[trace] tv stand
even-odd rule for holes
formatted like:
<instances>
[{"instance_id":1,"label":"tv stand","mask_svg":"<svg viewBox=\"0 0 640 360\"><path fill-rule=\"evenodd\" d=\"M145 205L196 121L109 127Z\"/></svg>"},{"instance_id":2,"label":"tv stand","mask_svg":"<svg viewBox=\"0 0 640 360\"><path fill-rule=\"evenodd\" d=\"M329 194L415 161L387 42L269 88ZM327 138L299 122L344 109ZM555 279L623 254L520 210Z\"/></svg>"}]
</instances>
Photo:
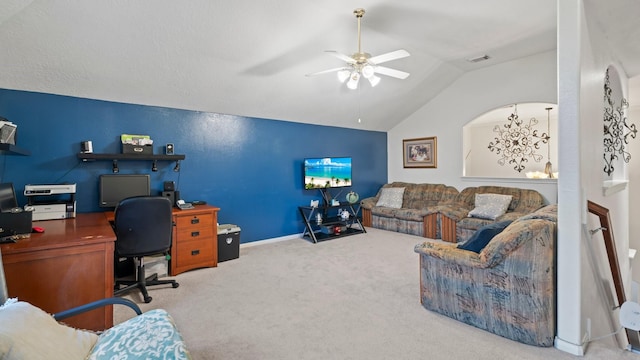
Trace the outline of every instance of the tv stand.
<instances>
[{"instance_id":1,"label":"tv stand","mask_svg":"<svg viewBox=\"0 0 640 360\"><path fill-rule=\"evenodd\" d=\"M328 188L320 188L321 195L323 200L323 206L328 208L331 204L332 199L336 198L337 199L340 194L341 194L342 190L335 196L334 196L330 193Z\"/></svg>"},{"instance_id":2,"label":"tv stand","mask_svg":"<svg viewBox=\"0 0 640 360\"><path fill-rule=\"evenodd\" d=\"M366 230L358 217L360 207L354 208L354 204L346 202L342 202L338 205L333 206L327 203L325 198L325 205L316 207L308 206L302 206L298 207L300 213L303 219L305 225L305 229L303 233L303 238L310 238L315 244L319 241L333 239L339 237L352 235L366 233ZM339 212L340 210L349 212L350 217L345 220L341 219ZM319 213L323 220L319 223L316 218Z\"/></svg>"}]
</instances>

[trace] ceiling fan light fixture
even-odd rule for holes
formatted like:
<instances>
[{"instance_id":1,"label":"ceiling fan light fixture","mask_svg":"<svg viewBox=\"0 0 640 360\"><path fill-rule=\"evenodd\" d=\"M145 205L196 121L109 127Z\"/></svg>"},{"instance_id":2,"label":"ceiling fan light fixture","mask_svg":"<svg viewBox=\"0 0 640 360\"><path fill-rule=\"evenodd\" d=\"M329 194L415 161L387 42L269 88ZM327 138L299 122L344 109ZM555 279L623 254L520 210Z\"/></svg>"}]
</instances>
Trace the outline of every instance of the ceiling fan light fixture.
<instances>
[{"instance_id":1,"label":"ceiling fan light fixture","mask_svg":"<svg viewBox=\"0 0 640 360\"><path fill-rule=\"evenodd\" d=\"M362 18L365 13L365 9L359 8L353 12L356 16L358 25L357 38L358 47L356 52L350 55L346 55L333 50L326 50L325 52L347 63L341 67L325 70L306 75L311 76L329 73L336 72L339 81L344 84L346 82L348 88L353 90L358 89L358 84L361 76L369 81L372 87L376 86L381 80L377 75L384 75L400 79L404 79L408 77L409 73L382 66L380 64L410 56L406 50L402 49L374 56L366 52L362 52L361 41L361 22Z\"/></svg>"},{"instance_id":2,"label":"ceiling fan light fixture","mask_svg":"<svg viewBox=\"0 0 640 360\"><path fill-rule=\"evenodd\" d=\"M351 75L350 79L347 83L347 87L352 90L353 90L357 89L360 77L360 74L356 71L355 71L351 73Z\"/></svg>"},{"instance_id":3,"label":"ceiling fan light fixture","mask_svg":"<svg viewBox=\"0 0 640 360\"><path fill-rule=\"evenodd\" d=\"M368 78L367 78L370 83L372 87L375 87L380 81L382 79L374 74Z\"/></svg>"},{"instance_id":4,"label":"ceiling fan light fixture","mask_svg":"<svg viewBox=\"0 0 640 360\"><path fill-rule=\"evenodd\" d=\"M363 76L368 79L373 76L375 76L374 71L374 67L368 64L364 66L361 71L362 75Z\"/></svg>"},{"instance_id":5,"label":"ceiling fan light fixture","mask_svg":"<svg viewBox=\"0 0 640 360\"><path fill-rule=\"evenodd\" d=\"M343 83L348 79L350 78L351 72L348 70L340 70L342 71L338 71L337 75L340 82Z\"/></svg>"}]
</instances>

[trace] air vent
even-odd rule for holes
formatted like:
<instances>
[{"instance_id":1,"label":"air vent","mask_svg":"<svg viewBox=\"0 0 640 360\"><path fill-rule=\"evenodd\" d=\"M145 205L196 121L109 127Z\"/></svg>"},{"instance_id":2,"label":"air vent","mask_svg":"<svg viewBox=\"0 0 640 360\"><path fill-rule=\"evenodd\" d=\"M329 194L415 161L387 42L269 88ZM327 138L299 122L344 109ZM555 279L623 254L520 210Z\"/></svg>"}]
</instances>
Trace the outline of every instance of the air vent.
<instances>
[{"instance_id":1,"label":"air vent","mask_svg":"<svg viewBox=\"0 0 640 360\"><path fill-rule=\"evenodd\" d=\"M481 56L467 59L468 62L475 63L485 61L491 58L487 54Z\"/></svg>"}]
</instances>

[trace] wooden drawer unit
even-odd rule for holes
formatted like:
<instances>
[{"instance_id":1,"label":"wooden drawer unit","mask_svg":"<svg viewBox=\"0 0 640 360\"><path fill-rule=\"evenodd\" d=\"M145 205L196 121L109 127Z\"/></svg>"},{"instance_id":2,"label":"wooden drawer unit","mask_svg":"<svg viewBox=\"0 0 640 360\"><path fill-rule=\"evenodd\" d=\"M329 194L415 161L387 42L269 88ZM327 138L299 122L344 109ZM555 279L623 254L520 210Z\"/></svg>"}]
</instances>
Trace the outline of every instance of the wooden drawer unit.
<instances>
[{"instance_id":1,"label":"wooden drawer unit","mask_svg":"<svg viewBox=\"0 0 640 360\"><path fill-rule=\"evenodd\" d=\"M174 219L175 225L173 235L173 242L171 250L170 274L174 276L186 271L198 268L217 266L217 213L218 209L210 206L197 206L193 209L185 210L178 210L174 212Z\"/></svg>"}]
</instances>

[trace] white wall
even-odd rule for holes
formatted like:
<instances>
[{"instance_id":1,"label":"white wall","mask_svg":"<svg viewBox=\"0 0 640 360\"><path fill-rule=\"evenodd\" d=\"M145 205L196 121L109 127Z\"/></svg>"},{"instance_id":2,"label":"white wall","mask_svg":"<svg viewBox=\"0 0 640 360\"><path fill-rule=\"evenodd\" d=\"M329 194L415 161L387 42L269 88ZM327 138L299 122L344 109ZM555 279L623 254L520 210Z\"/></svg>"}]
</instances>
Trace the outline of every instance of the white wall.
<instances>
[{"instance_id":1,"label":"white wall","mask_svg":"<svg viewBox=\"0 0 640 360\"><path fill-rule=\"evenodd\" d=\"M603 195L603 87L606 68L617 61L607 51L606 42L597 29L587 27L595 23L583 7L583 0L558 1L558 52L549 52L497 65L465 74L431 101L388 133L389 181L402 181L424 183L444 183L461 188L489 183L538 189L547 199L556 199L559 204L558 240L557 327L556 348L581 356L587 350L587 322L591 323L591 337L603 335L616 326L596 284L603 279L609 280L605 274L594 272L586 244L595 244L596 253L601 251L600 237L591 238L582 231L596 225L587 222L586 200L591 200L609 209L623 278L628 278L629 218L629 191L625 189L609 196ZM556 182L529 182L517 179L476 178L466 179L462 177L463 167L462 127L470 120L489 110L505 104L532 101L559 103L558 130L560 137L558 147L558 164L561 174L556 186ZM438 167L434 169L404 169L402 159L402 139L438 136ZM604 268L603 273L608 273L608 264L603 263L603 256L599 252L596 256L597 265ZM619 169L627 178L629 170ZM620 79L625 90L627 79ZM614 346L621 346L610 340Z\"/></svg>"},{"instance_id":2,"label":"white wall","mask_svg":"<svg viewBox=\"0 0 640 360\"><path fill-rule=\"evenodd\" d=\"M388 132L388 155L389 181L402 181L422 183L444 183L460 189L471 186L488 185L487 182L495 183L498 179L463 178L463 156L462 129L465 124L492 109L508 104L530 102L557 103L556 52L552 51L482 69L465 74L432 100L401 123ZM437 169L413 168L404 170L402 158L402 139L424 137L437 136ZM505 179L507 186L530 188L540 191L549 203L556 203L556 181L545 182L522 179Z\"/></svg>"},{"instance_id":3,"label":"white wall","mask_svg":"<svg viewBox=\"0 0 640 360\"><path fill-rule=\"evenodd\" d=\"M640 135L635 139L631 140L629 146L632 156L630 161L629 172L629 200L630 198L629 211L630 214L640 214ZM640 221L630 220L629 237L629 246L633 249L640 250ZM628 120L632 123L636 124L636 126L640 126L640 104L630 104L628 115ZM637 282L640 281L640 256L636 256L635 260L632 264L633 273L632 274L632 279ZM634 94L630 92L630 98L640 98L639 94Z\"/></svg>"},{"instance_id":4,"label":"white wall","mask_svg":"<svg viewBox=\"0 0 640 360\"><path fill-rule=\"evenodd\" d=\"M577 5L572 11L579 16L580 26L566 29L564 34L566 41L579 41L579 84L564 87L567 97L560 96L560 110L568 103L578 105L578 114L560 114L561 122L571 119L571 125L566 127L565 131L578 129L580 138L566 146L578 146L579 153L560 151L566 162L580 162L577 180L579 184L559 182L560 201L562 205L563 194L567 194L567 212L561 213L559 227L568 229L558 239L570 246L559 249L558 256L560 269L566 266L560 264L578 253L583 255L579 263L580 274L562 274L564 281L582 284L579 296L581 307L579 333L564 333L558 330L558 338L574 342L577 334L584 340L584 334L590 331L592 337L613 332L619 328L617 311L613 311L607 299L610 295L615 299L614 304L618 304L615 294L603 294L596 284L603 279L610 281L611 273L599 233L592 237L572 227L579 221L590 230L598 227L588 222L584 205L587 200L600 204L609 210L619 266L623 279L628 280L629 270L628 252L629 246L629 193L627 188L609 195L604 194L605 179L628 179L627 163L619 161L612 177L604 173L603 142L604 87L606 71L609 66L614 65L623 78L612 79L611 83L619 83L626 94L628 79L624 78L624 71L617 65L616 60L609 50L607 41L601 30L601 26L581 1L573 1ZM588 244L593 245L600 260L600 279L585 274L595 274L591 264L588 260L589 252ZM560 84L570 83L571 74L565 81L565 72L560 69ZM575 294L566 294L572 288L559 293L559 298L566 295L575 301ZM567 261L566 265L575 268L575 263ZM630 293L628 281L625 286L626 294ZM620 343L626 342L623 336L618 336ZM589 330L587 325L589 320L593 327ZM576 193L576 189L581 189L582 194ZM564 320L559 313L559 322Z\"/></svg>"}]
</instances>

